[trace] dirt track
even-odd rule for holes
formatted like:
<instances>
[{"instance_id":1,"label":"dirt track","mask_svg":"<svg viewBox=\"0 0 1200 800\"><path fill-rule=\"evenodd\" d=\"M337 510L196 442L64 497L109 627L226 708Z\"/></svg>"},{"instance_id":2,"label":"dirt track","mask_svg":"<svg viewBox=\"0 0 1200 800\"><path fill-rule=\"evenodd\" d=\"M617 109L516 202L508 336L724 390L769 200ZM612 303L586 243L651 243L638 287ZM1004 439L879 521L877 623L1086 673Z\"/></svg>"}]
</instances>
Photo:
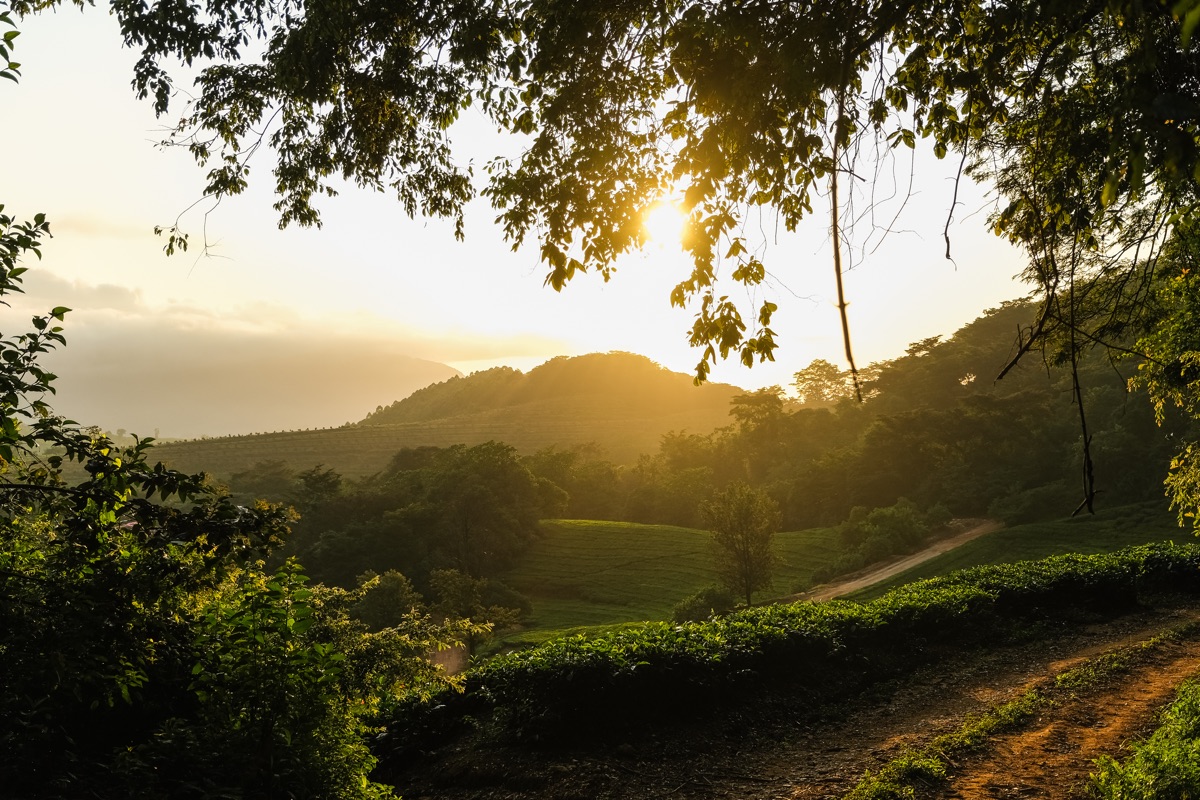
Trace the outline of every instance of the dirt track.
<instances>
[{"instance_id":1,"label":"dirt track","mask_svg":"<svg viewBox=\"0 0 1200 800\"><path fill-rule=\"evenodd\" d=\"M1170 626L1200 616L1200 610L1180 607L1145 611L1112 621L1076 622L1049 639L954 656L816 717L801 702L776 702L700 726L678 727L667 722L644 735L630 735L629 740L585 749L532 749L469 742L428 757L413 771L400 777L399 789L406 798L453 798L464 800L648 800L652 799L823 800L842 797L867 770L875 770L908 747L957 729L969 717L1018 695L1034 684L1115 646L1146 640ZM953 766L953 782L918 795L945 798L1071 797L1098 754L1118 755L1125 741L1151 727L1157 708L1169 700L1179 682L1200 668L1200 640L1167 646L1151 663L1098 692L1071 699L1051 709L1023 731L995 740L988 752Z\"/></svg>"},{"instance_id":2,"label":"dirt track","mask_svg":"<svg viewBox=\"0 0 1200 800\"><path fill-rule=\"evenodd\" d=\"M1003 528L1003 522L984 520L960 533L941 540L922 550L881 566L871 567L809 591L791 596L782 602L801 600L827 600L842 596L885 580L932 558L954 549L976 538Z\"/></svg>"}]
</instances>

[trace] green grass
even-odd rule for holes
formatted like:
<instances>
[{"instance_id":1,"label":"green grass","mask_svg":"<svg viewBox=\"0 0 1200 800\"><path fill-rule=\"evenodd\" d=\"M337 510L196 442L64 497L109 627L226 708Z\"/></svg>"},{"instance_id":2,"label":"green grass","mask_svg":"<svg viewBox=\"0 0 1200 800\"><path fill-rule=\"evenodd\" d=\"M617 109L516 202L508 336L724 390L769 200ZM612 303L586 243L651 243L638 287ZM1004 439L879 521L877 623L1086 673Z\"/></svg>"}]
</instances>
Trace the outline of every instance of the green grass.
<instances>
[{"instance_id":1,"label":"green grass","mask_svg":"<svg viewBox=\"0 0 1200 800\"><path fill-rule=\"evenodd\" d=\"M1110 552L1132 545L1169 540L1185 543L1193 538L1189 530L1179 528L1174 515L1166 510L1162 504L1155 503L1106 509L1094 515L1014 526L981 537L879 583L848 595L848 599L865 600L877 597L898 586L973 566L1035 560L1066 553L1092 554Z\"/></svg>"},{"instance_id":2,"label":"green grass","mask_svg":"<svg viewBox=\"0 0 1200 800\"><path fill-rule=\"evenodd\" d=\"M1195 675L1179 688L1176 700L1161 713L1159 727L1150 738L1132 745L1133 753L1121 763L1109 756L1101 756L1091 777L1089 796L1104 800L1181 800L1200 796L1200 739L1196 736L1200 728L1200 675Z\"/></svg>"},{"instance_id":3,"label":"green grass","mask_svg":"<svg viewBox=\"0 0 1200 800\"><path fill-rule=\"evenodd\" d=\"M533 614L525 629L502 637L496 645L526 647L563 635L608 633L640 621L669 620L674 604L716 581L707 531L672 526L585 520L555 520L543 522L544 535L503 579L532 600ZM893 587L973 566L1039 559L1062 553L1104 553L1132 545L1164 540L1190 541L1191 533L1176 527L1174 516L1154 504L1108 509L1093 516L1016 526L987 535L878 584L855 593L849 599L862 600L878 597ZM839 555L837 535L831 528L778 533L775 544L780 558L772 591L760 593L760 597L783 596L809 587L812 572L834 562Z\"/></svg>"},{"instance_id":4,"label":"green grass","mask_svg":"<svg viewBox=\"0 0 1200 800\"><path fill-rule=\"evenodd\" d=\"M504 638L507 644L537 643L555 635L578 632L584 626L612 626L631 622L669 619L675 603L717 581L707 531L672 526L581 520L556 520L543 522L544 535L502 580L531 598L534 613L527 630ZM836 559L836 536L831 528L779 533L775 539L780 558L772 594L783 595L807 584L813 571Z\"/></svg>"}]
</instances>

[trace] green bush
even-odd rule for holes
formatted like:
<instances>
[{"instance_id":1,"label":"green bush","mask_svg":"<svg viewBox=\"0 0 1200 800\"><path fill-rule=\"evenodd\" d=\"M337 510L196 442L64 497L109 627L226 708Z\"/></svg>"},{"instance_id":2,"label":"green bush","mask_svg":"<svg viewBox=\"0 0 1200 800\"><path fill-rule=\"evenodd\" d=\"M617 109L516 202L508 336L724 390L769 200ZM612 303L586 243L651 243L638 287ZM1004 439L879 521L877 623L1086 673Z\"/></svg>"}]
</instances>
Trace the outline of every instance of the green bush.
<instances>
[{"instance_id":1,"label":"green bush","mask_svg":"<svg viewBox=\"0 0 1200 800\"><path fill-rule=\"evenodd\" d=\"M1102 800L1192 800L1200 795L1200 681L1194 680L1182 685L1175 702L1165 710L1159 727L1149 740L1135 745L1133 755L1121 763L1109 757L1100 758L1090 784L1091 795Z\"/></svg>"},{"instance_id":2,"label":"green bush","mask_svg":"<svg viewBox=\"0 0 1200 800\"><path fill-rule=\"evenodd\" d=\"M268 573L261 561L279 547L295 514L268 502L240 506L200 475L183 474L151 462L149 439L119 445L107 436L55 415L47 403L56 377L38 364L43 355L66 342L60 323L69 309L59 307L32 319L32 330L0 338L0 686L0 784L6 797L37 798L328 798L368 800L392 795L390 788L368 780L375 760L366 745L376 717L399 691L431 692L447 685L424 657L432 646L474 629L463 622L444 629L416 616L375 635L350 620L348 609L362 597L347 592L309 589L296 564ZM20 224L0 210L0 298L21 291L23 255L39 255L39 240L50 232L44 217ZM62 467L72 461L83 478L69 483Z\"/></svg>"},{"instance_id":3,"label":"green bush","mask_svg":"<svg viewBox=\"0 0 1200 800\"><path fill-rule=\"evenodd\" d=\"M919 663L938 645L960 646L994 641L1006 631L1082 609L1110 613L1133 608L1141 592L1164 589L1200 591L1200 546L1159 544L1094 556L1066 556L1021 564L980 567L902 587L870 603L802 603L748 609L706 622L679 624L656 623L592 639L568 638L492 660L466 675L466 695L456 698L443 693L434 698L444 725L460 713L485 714L490 707L511 731L570 734L632 724L664 712L699 713L765 688L799 688L811 695L830 697ZM400 731L416 718L428 722L427 713L412 705L393 720L393 730Z\"/></svg>"},{"instance_id":4,"label":"green bush","mask_svg":"<svg viewBox=\"0 0 1200 800\"><path fill-rule=\"evenodd\" d=\"M735 607L736 602L731 592L726 587L716 586L708 586L683 600L674 607L672 613L672 618L676 623L691 622L698 622L727 613Z\"/></svg>"},{"instance_id":5,"label":"green bush","mask_svg":"<svg viewBox=\"0 0 1200 800\"><path fill-rule=\"evenodd\" d=\"M852 509L847 519L838 525L836 529L840 542L846 550L832 565L815 572L812 579L813 583L822 583L898 554L908 553L919 549L932 532L944 528L950 517L949 511L942 505L935 506L925 513L921 513L915 504L905 498L900 498L891 506L869 510L860 506Z\"/></svg>"}]
</instances>

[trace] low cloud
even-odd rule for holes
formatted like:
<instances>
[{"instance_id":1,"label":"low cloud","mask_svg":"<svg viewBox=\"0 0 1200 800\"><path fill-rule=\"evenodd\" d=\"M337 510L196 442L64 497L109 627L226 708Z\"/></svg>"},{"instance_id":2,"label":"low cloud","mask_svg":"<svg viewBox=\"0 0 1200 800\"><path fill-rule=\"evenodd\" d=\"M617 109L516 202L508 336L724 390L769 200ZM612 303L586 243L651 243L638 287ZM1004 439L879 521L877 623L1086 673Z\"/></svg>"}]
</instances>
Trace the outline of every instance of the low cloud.
<instances>
[{"instance_id":1,"label":"low cloud","mask_svg":"<svg viewBox=\"0 0 1200 800\"><path fill-rule=\"evenodd\" d=\"M490 362L552 356L562 351L560 343L538 337L484 337L468 333L434 334L408 330L394 322L362 313L316 320L264 303L224 313L179 304L157 308L148 306L138 291L110 285L87 285L31 271L27 295L13 299L18 319L61 304L72 308L65 324L68 346L47 356L46 365L59 375L54 409L82 423L152 435L188 437L335 426L360 419L378 406L389 404L420 388L460 373L443 362Z\"/></svg>"},{"instance_id":2,"label":"low cloud","mask_svg":"<svg viewBox=\"0 0 1200 800\"><path fill-rule=\"evenodd\" d=\"M70 233L91 237L144 240L152 233L152 228L137 225L118 218L89 214L67 212L54 215L51 224L52 231L57 235Z\"/></svg>"}]
</instances>

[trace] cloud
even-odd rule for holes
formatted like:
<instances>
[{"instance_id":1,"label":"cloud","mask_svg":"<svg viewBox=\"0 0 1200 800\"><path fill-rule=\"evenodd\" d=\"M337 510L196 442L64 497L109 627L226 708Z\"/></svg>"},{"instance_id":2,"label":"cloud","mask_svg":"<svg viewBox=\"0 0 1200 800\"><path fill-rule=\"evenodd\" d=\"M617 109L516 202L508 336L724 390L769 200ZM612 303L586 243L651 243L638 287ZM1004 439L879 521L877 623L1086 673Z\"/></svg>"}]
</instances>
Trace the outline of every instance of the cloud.
<instances>
[{"instance_id":1,"label":"cloud","mask_svg":"<svg viewBox=\"0 0 1200 800\"><path fill-rule=\"evenodd\" d=\"M59 377L54 409L80 422L152 435L188 437L333 426L360 419L377 407L401 399L417 389L460 373L442 361L483 362L535 356L547 358L562 352L560 343L541 337L486 337L463 332L449 334L416 331L367 313L312 318L262 302L226 313L184 304L151 307L137 290L68 281L46 272L30 272L28 294L13 299L18 319L63 304L73 309L65 323L68 346L47 356L46 363Z\"/></svg>"},{"instance_id":2,"label":"cloud","mask_svg":"<svg viewBox=\"0 0 1200 800\"><path fill-rule=\"evenodd\" d=\"M35 313L56 306L66 306L73 309L87 309L93 311L145 312L146 308L140 292L111 284L90 285L63 279L45 270L31 270L25 277L25 295L14 302L14 306Z\"/></svg>"},{"instance_id":3,"label":"cloud","mask_svg":"<svg viewBox=\"0 0 1200 800\"><path fill-rule=\"evenodd\" d=\"M97 214L66 211L55 215L50 223L54 235L73 234L89 237L144 240L153 233L149 226L135 225L126 219L102 216Z\"/></svg>"}]
</instances>

